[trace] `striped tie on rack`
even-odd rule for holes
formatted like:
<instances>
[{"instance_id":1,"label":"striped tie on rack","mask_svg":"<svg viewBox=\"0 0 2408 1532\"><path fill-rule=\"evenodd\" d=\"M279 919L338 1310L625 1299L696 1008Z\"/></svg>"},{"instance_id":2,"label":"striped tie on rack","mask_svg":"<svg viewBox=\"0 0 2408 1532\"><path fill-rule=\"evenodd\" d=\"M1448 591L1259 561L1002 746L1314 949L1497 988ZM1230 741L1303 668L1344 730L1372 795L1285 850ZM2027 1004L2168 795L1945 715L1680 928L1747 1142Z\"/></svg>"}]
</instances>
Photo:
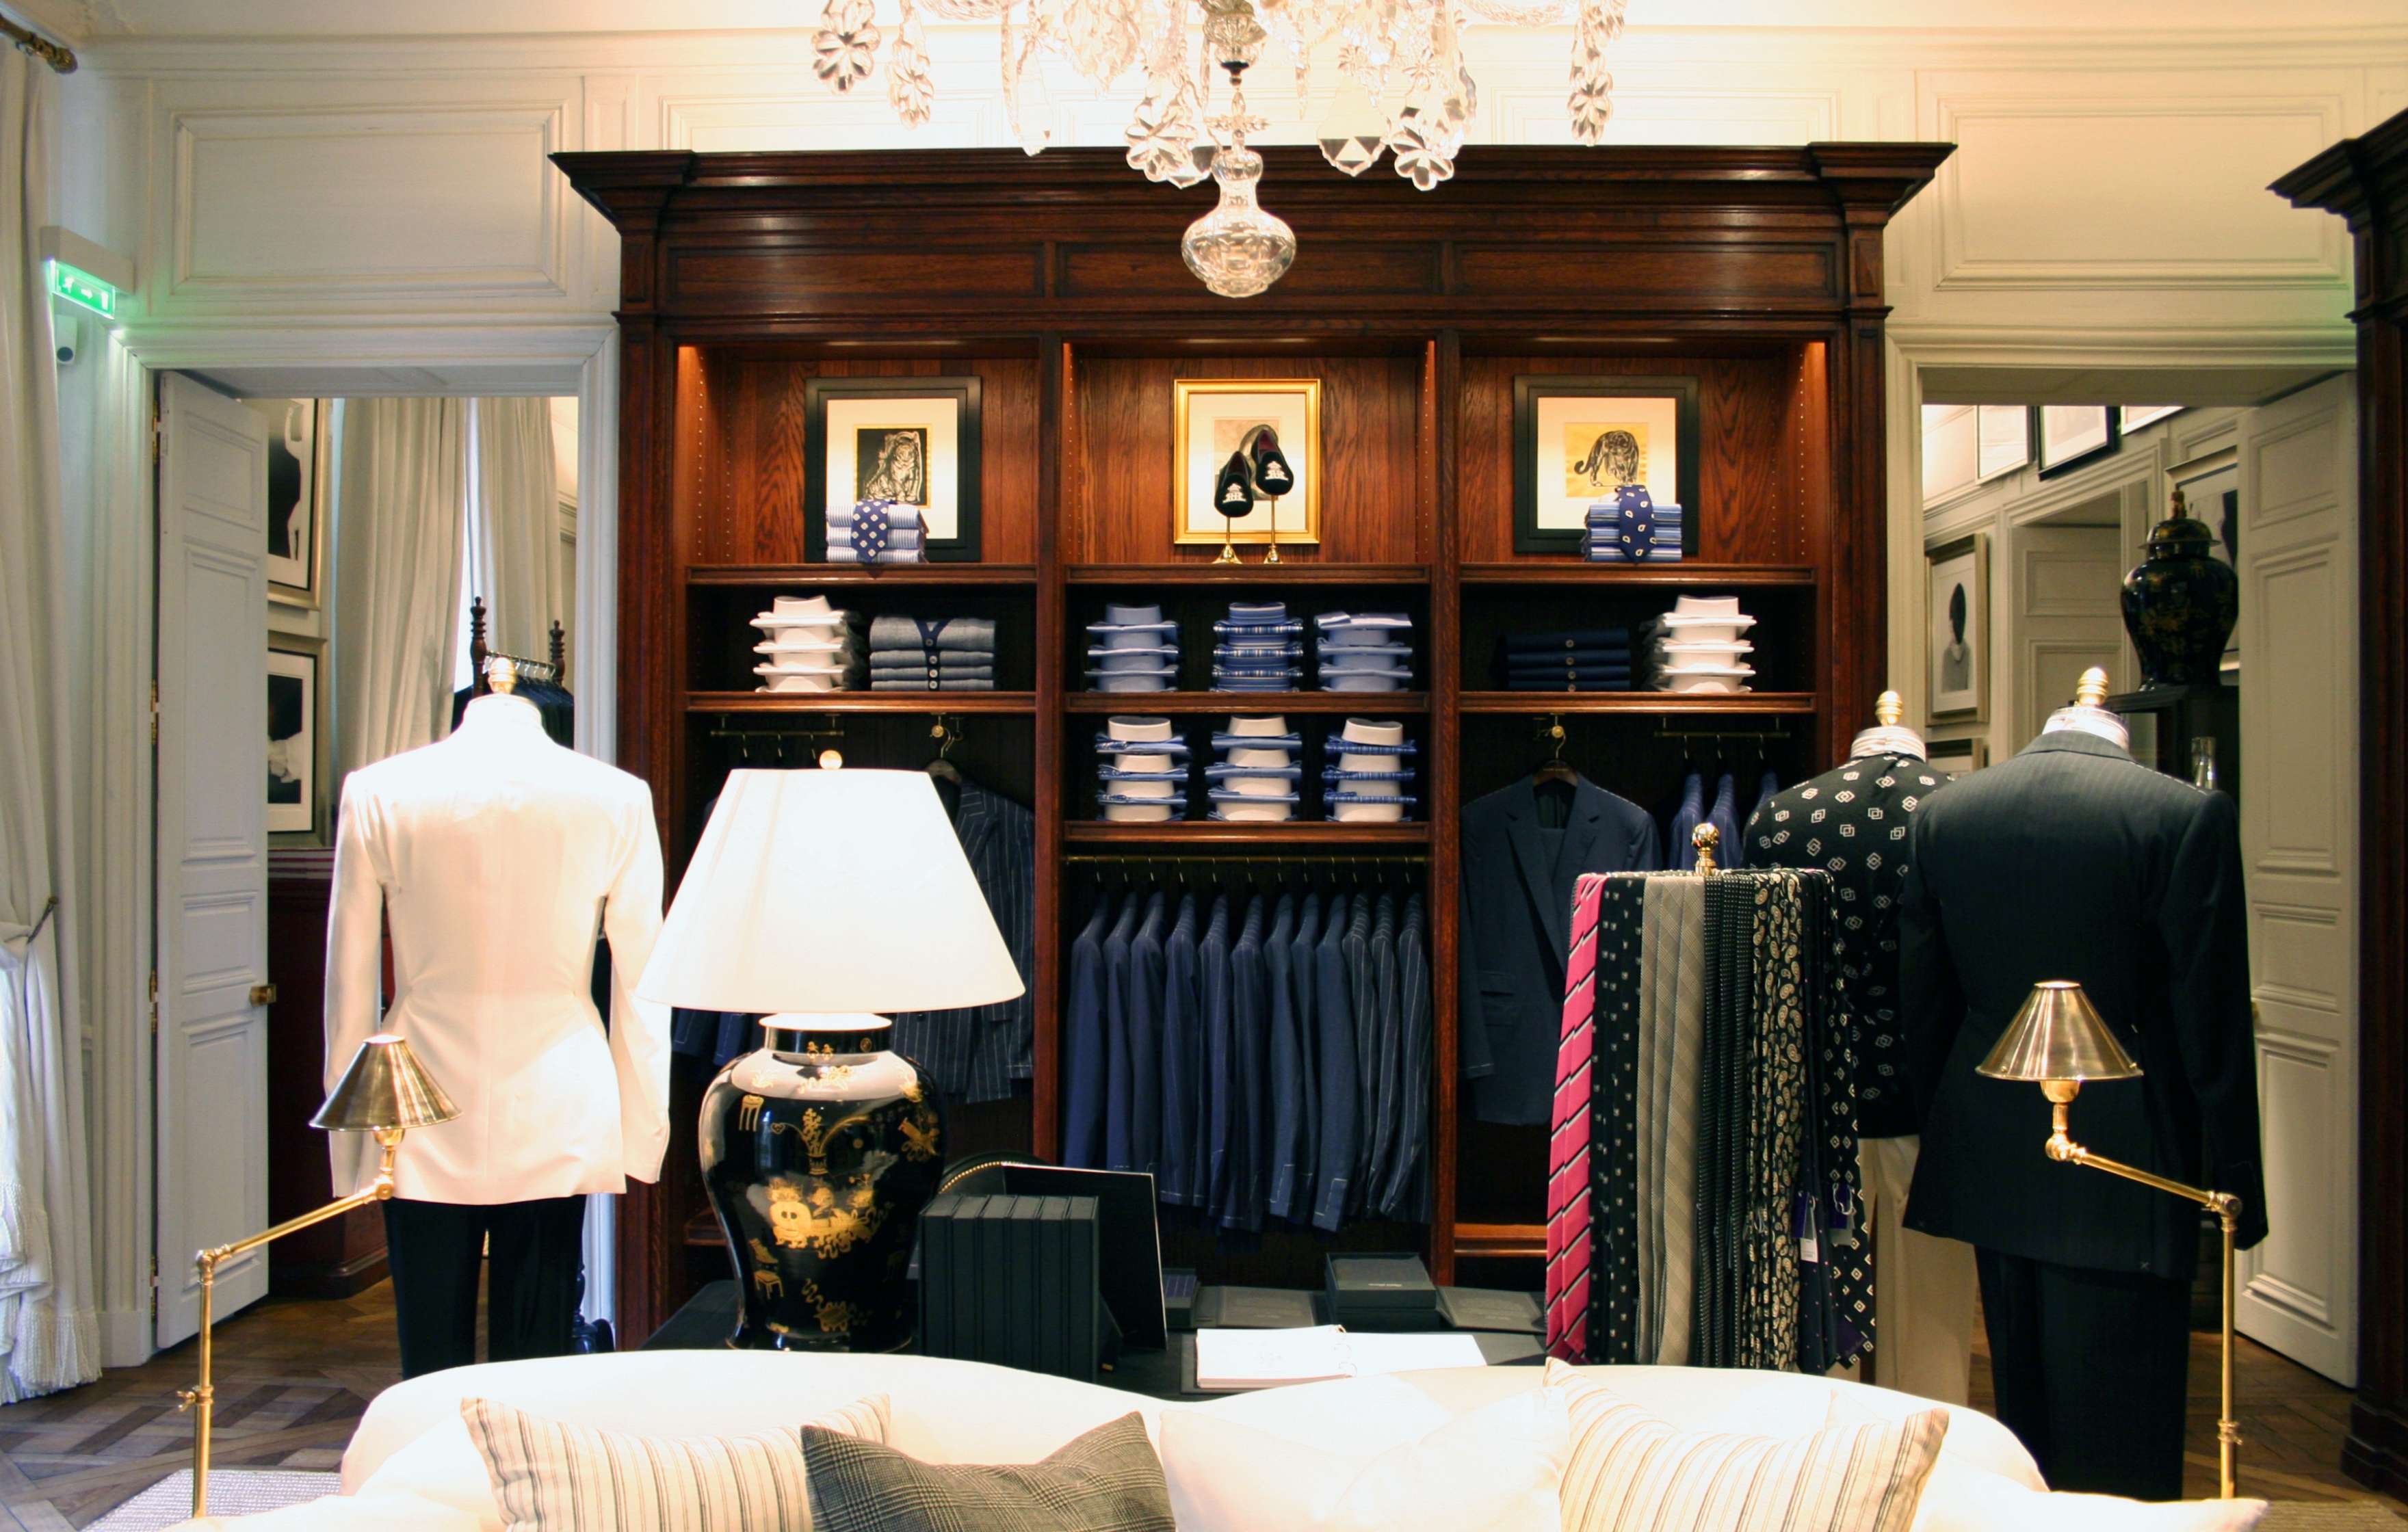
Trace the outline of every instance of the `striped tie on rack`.
<instances>
[{"instance_id":1,"label":"striped tie on rack","mask_svg":"<svg viewBox=\"0 0 2408 1532\"><path fill-rule=\"evenodd\" d=\"M1591 1062L1594 1051L1594 985L1604 874L1585 874L1576 881L1551 1126L1547 1196L1546 1341L1549 1353L1574 1363L1585 1361L1591 1258L1590 1146Z\"/></svg>"}]
</instances>

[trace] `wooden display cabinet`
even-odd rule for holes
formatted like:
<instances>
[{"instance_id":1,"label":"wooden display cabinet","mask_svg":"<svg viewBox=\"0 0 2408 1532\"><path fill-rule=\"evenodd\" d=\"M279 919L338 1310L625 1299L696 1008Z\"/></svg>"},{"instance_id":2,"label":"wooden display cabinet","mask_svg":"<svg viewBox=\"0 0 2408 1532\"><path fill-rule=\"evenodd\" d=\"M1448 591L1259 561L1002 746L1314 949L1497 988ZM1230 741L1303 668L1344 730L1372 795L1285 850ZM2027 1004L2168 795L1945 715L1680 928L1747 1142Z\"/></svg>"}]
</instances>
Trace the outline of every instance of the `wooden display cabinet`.
<instances>
[{"instance_id":1,"label":"wooden display cabinet","mask_svg":"<svg viewBox=\"0 0 2408 1532\"><path fill-rule=\"evenodd\" d=\"M1861 143L1768 149L1467 149L1453 179L1429 195L1395 178L1347 180L1308 150L1268 150L1267 200L1297 232L1296 266L1258 299L1214 298L1181 265L1178 237L1212 195L1144 184L1113 150L558 155L555 161L622 235L619 762L652 784L672 876L681 869L721 778L774 728L839 729L852 765L920 766L935 714L961 718L968 769L1033 807L1038 823L1035 1072L1027 1096L957 1113L954 1148L1006 1144L1052 1154L1060 1140L1059 1026L1067 952L1093 858L1331 849L1409 863L1426 881L1435 1011L1428 1223L1350 1227L1345 1242L1419 1242L1441 1282L1465 1257L1491 1277L1542 1250L1543 1146L1536 1133L1469 1122L1457 1088L1455 871L1460 805L1526 772L1545 752L1534 724L1561 718L1573 761L1600 784L1650 807L1674 784L1697 731L1752 731L1730 753L1794 779L1820 767L1870 714L1885 660L1883 227L1948 154L1947 145ZM1108 712L1138 710L1195 720L1242 710L1298 714L1310 738L1351 712L1404 719L1422 745L1421 823L1111 825L1094 818L1091 737ZM1676 565L1605 566L1513 552L1512 383L1528 374L1682 376L1698 388L1694 556ZM982 381L981 562L876 569L808 563L804 397L812 378L971 376ZM1173 383L1182 378L1319 378L1324 477L1320 539L1232 567L1172 538ZM776 594L816 591L867 611L976 612L998 619L998 692L770 696L751 691L746 618ZM1740 594L1757 621L1759 691L1735 696L1504 692L1492 672L1496 641L1512 629L1644 619L1683 593ZM1300 613L1358 605L1415 614L1416 690L1406 694L1207 693L1211 615L1246 595L1277 595ZM633 1191L620 1226L622 1329L645 1336L713 1268L686 1110L662 1185ZM1182 691L1140 697L1082 692L1083 624L1122 595L1159 602L1183 623ZM1319 1239L1295 1233L1241 1253L1172 1238L1213 1280L1318 1283Z\"/></svg>"}]
</instances>

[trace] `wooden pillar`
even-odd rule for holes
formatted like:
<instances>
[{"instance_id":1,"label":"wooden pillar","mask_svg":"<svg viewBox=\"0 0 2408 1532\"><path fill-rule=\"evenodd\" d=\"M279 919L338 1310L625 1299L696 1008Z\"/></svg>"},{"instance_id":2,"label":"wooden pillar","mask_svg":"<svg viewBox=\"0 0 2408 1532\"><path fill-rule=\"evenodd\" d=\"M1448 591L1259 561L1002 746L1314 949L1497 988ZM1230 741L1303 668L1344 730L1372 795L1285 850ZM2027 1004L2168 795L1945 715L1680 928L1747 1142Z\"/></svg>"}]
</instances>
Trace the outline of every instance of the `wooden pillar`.
<instances>
[{"instance_id":1,"label":"wooden pillar","mask_svg":"<svg viewBox=\"0 0 2408 1532\"><path fill-rule=\"evenodd\" d=\"M2355 138L2344 140L2276 180L2271 189L2298 207L2326 209L2344 217L2355 238L2360 454L2359 552L2361 652L2359 966L2359 1254L2358 1394L2341 1467L2356 1481L2395 1496L2408 1496L2408 961L2400 933L2408 923L2408 612L2398 599L2398 584L2408 568L2408 111Z\"/></svg>"}]
</instances>

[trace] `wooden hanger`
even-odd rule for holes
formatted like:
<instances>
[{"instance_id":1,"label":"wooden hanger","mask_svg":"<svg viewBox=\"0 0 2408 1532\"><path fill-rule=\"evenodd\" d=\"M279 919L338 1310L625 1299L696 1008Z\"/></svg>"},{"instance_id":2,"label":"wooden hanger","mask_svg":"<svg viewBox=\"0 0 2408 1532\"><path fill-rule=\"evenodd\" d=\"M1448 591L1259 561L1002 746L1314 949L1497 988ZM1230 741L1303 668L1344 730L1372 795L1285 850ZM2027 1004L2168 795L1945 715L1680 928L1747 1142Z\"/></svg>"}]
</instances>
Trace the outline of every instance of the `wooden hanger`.
<instances>
[{"instance_id":1,"label":"wooden hanger","mask_svg":"<svg viewBox=\"0 0 2408 1532\"><path fill-rule=\"evenodd\" d=\"M961 739L961 726L959 719L939 715L930 729L931 737L939 741L938 754L924 768L928 775L939 780L957 786L963 785L965 779L959 769L947 759L951 751Z\"/></svg>"},{"instance_id":2,"label":"wooden hanger","mask_svg":"<svg viewBox=\"0 0 2408 1532\"><path fill-rule=\"evenodd\" d=\"M1548 726L1543 732L1551 741L1551 755L1540 764L1533 773L1534 783L1542 784L1558 782L1572 786L1580 780L1580 772L1562 757L1568 735L1560 715L1549 715Z\"/></svg>"}]
</instances>

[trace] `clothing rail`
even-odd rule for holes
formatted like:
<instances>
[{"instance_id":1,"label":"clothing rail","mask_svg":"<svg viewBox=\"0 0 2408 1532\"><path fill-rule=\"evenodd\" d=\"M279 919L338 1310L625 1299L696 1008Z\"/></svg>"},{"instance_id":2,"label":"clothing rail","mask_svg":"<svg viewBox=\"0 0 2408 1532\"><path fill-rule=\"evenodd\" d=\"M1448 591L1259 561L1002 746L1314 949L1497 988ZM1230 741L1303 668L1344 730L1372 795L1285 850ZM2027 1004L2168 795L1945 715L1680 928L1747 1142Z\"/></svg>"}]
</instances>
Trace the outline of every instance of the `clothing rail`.
<instances>
[{"instance_id":1,"label":"clothing rail","mask_svg":"<svg viewBox=\"0 0 2408 1532\"><path fill-rule=\"evenodd\" d=\"M1751 741L1781 740L1790 737L1790 731L1786 727L1773 726L1758 729L1729 729L1718 730L1673 729L1666 725L1656 730L1656 738L1670 740L1729 740Z\"/></svg>"},{"instance_id":2,"label":"clothing rail","mask_svg":"<svg viewBox=\"0 0 2408 1532\"><path fill-rule=\"evenodd\" d=\"M56 73L73 74L79 66L77 57L72 49L19 24L4 16L0 16L0 34L22 51L44 62Z\"/></svg>"},{"instance_id":3,"label":"clothing rail","mask_svg":"<svg viewBox=\"0 0 2408 1532\"><path fill-rule=\"evenodd\" d=\"M1427 853L1411 852L1389 855L1345 854L1341 855L1291 854L1252 855L1238 853L1178 853L1164 855L1135 853L1072 853L1063 859L1067 866L1134 866L1150 864L1169 866L1202 864L1224 864L1235 866L1352 866L1385 867L1404 864L1418 865L1427 863Z\"/></svg>"}]
</instances>

